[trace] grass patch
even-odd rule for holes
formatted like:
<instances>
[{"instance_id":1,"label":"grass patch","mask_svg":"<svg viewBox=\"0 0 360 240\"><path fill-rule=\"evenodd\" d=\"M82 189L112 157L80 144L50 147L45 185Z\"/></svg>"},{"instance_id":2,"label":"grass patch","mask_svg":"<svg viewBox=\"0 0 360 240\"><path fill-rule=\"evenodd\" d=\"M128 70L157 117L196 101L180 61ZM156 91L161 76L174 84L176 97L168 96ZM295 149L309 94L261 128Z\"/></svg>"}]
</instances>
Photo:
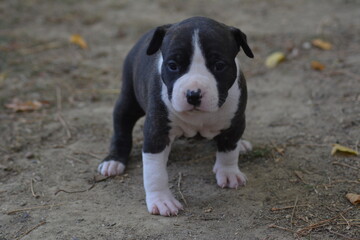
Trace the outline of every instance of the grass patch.
<instances>
[{"instance_id":1,"label":"grass patch","mask_svg":"<svg viewBox=\"0 0 360 240\"><path fill-rule=\"evenodd\" d=\"M263 146L257 146L253 148L253 150L244 155L244 157L250 160L253 159L264 158L268 158L272 157L272 147L270 146L266 146L267 145Z\"/></svg>"}]
</instances>

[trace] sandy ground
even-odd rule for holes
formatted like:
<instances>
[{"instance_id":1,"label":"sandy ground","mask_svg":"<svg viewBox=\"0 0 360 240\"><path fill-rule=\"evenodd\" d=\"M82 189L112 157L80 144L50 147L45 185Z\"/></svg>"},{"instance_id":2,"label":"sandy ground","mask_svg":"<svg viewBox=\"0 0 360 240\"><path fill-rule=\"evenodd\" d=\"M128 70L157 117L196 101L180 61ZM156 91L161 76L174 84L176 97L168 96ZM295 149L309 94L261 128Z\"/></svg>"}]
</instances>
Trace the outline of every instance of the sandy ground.
<instances>
[{"instance_id":1,"label":"sandy ground","mask_svg":"<svg viewBox=\"0 0 360 240\"><path fill-rule=\"evenodd\" d=\"M332 144L339 143L354 149L359 148L360 132L360 2L355 0L289 1L282 0L266 1L255 0L239 1L138 1L94 0L82 1L1 0L0 6L0 239L260 239L360 239L360 210L345 198L346 193L360 193L360 157L330 155ZM214 160L215 148L211 142L180 139L174 145L168 167L171 189L178 199L186 200L186 210L176 217L151 216L146 210L142 180L141 146L142 142L142 121L137 125L134 134L134 146L131 163L125 175L107 179L99 178L96 172L97 166L106 153L112 128L111 118L112 108L121 84L120 78L122 61L131 47L142 33L155 26L178 21L196 15L208 16L245 31L256 58L251 60L240 54L241 65L247 77L249 93L245 138L253 143L255 151L240 158L240 166L249 178L247 186L237 190L219 189L211 171ZM49 101L38 111L16 113L4 107L14 99ZM264 65L265 57L277 49L287 54L287 60L274 69L267 69ZM310 42L317 36L333 44L332 50L324 51L311 46ZM70 34L81 34L90 46L87 50L69 43ZM312 60L320 61L327 67L322 71L315 71L309 66ZM285 208L272 211L272 207Z\"/></svg>"}]
</instances>

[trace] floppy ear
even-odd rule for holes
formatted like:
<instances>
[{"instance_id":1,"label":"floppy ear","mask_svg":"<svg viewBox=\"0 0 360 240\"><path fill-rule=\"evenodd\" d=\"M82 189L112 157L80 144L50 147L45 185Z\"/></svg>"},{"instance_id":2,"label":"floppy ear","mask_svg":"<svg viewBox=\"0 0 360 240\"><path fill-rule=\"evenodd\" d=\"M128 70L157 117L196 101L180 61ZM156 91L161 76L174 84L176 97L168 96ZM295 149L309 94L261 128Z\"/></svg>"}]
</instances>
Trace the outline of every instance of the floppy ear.
<instances>
[{"instance_id":1,"label":"floppy ear","mask_svg":"<svg viewBox=\"0 0 360 240\"><path fill-rule=\"evenodd\" d=\"M147 49L147 55L151 55L155 53L160 49L162 42L167 30L171 25L169 24L170 25L165 25L157 27L154 32L151 40Z\"/></svg>"},{"instance_id":2,"label":"floppy ear","mask_svg":"<svg viewBox=\"0 0 360 240\"><path fill-rule=\"evenodd\" d=\"M234 37L238 46L238 47L240 51L240 47L244 50L245 54L250 58L253 58L254 56L251 49L250 48L247 43L247 37L243 32L238 29L234 27L230 27L230 30Z\"/></svg>"}]
</instances>

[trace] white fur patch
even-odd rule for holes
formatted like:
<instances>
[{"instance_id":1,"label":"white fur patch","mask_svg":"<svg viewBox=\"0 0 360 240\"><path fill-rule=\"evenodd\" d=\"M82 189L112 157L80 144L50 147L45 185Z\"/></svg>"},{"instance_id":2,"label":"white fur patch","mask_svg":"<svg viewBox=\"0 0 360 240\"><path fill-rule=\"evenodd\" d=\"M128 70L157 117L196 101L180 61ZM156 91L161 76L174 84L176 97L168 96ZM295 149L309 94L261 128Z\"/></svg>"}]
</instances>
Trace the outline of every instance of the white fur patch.
<instances>
[{"instance_id":1,"label":"white fur patch","mask_svg":"<svg viewBox=\"0 0 360 240\"><path fill-rule=\"evenodd\" d=\"M163 152L155 154L149 153L142 153L143 162L144 180L144 184L146 196L146 201L147 207L149 212L153 214L159 214L165 216L177 215L179 210L183 209L181 203L175 199L169 189L168 184L168 176L166 168L167 161L171 146L170 145L165 148Z\"/></svg>"},{"instance_id":2,"label":"white fur patch","mask_svg":"<svg viewBox=\"0 0 360 240\"><path fill-rule=\"evenodd\" d=\"M158 72L161 77L161 70L163 62L163 57L161 52L159 50L158 59L158 64L157 62Z\"/></svg>"},{"instance_id":3,"label":"white fur patch","mask_svg":"<svg viewBox=\"0 0 360 240\"><path fill-rule=\"evenodd\" d=\"M217 183L220 187L236 188L239 186L245 185L247 180L245 174L241 172L238 166L238 159L240 151L244 149L244 146L248 147L251 151L251 144L248 142L243 140L239 140L236 149L232 151L226 152L216 152L216 161L214 166L213 171L216 175Z\"/></svg>"},{"instance_id":4,"label":"white fur patch","mask_svg":"<svg viewBox=\"0 0 360 240\"><path fill-rule=\"evenodd\" d=\"M108 160L110 161L106 161L99 164L98 168L98 172L103 175L106 176L112 176L121 175L123 172L124 174L125 167L126 166L122 163L118 161L112 160Z\"/></svg>"},{"instance_id":5,"label":"white fur patch","mask_svg":"<svg viewBox=\"0 0 360 240\"><path fill-rule=\"evenodd\" d=\"M195 107L187 102L186 94L188 90L197 92L199 88L201 91L201 104L197 108L198 110L208 112L214 112L218 110L218 105L219 99L216 80L211 72L207 69L205 60L200 48L199 36L198 35L198 30L195 30L193 36L193 41L194 51L192 60L190 66L189 71L178 79L176 81L173 87L172 97L171 102L173 107L177 112L181 112L188 111Z\"/></svg>"}]
</instances>

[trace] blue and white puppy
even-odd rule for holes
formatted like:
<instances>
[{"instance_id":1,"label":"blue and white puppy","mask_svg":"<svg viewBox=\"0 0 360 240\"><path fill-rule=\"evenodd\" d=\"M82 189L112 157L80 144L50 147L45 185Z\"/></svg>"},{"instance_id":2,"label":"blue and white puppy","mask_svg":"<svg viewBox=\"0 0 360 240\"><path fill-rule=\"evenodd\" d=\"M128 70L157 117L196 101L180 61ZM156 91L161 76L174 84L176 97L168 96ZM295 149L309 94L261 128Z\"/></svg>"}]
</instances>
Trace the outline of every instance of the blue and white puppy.
<instances>
[{"instance_id":1,"label":"blue and white puppy","mask_svg":"<svg viewBox=\"0 0 360 240\"><path fill-rule=\"evenodd\" d=\"M124 63L122 88L121 93L113 111L114 134L111 142L110 153L99 166L98 170L102 175L111 176L122 174L127 164L132 145L132 130L137 120L146 114L144 126L144 139L142 155L143 161L144 183L147 207L150 213L166 216L175 215L183 208L180 202L175 199L168 186L168 176L166 168L171 145L175 138L182 136L191 137L198 135L216 141L218 150L216 154L216 160L213 170L216 175L217 183L220 187L236 188L246 183L246 177L240 170L238 166L238 157L240 152L251 150L251 143L240 139L245 129L245 112L247 97L246 81L239 67L236 57L241 47L249 58L253 58L253 54L247 43L246 35L237 28L227 26L211 19L202 17L194 17L178 23L158 27L146 33L137 43L129 53Z\"/></svg>"}]
</instances>

